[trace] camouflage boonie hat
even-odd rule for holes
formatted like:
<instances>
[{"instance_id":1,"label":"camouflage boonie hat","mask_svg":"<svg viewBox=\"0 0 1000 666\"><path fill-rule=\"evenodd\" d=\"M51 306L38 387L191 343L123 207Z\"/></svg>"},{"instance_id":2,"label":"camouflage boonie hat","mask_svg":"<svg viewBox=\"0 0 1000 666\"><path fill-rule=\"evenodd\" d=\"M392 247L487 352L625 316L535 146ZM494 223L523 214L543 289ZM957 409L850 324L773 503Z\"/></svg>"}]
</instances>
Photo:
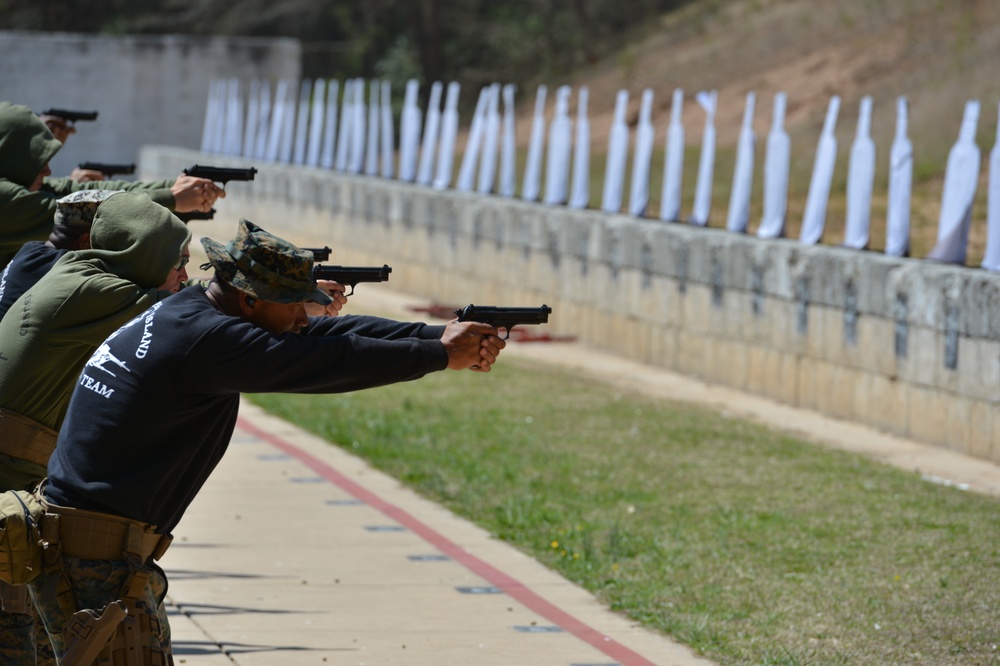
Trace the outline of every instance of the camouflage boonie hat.
<instances>
[{"instance_id":1,"label":"camouflage boonie hat","mask_svg":"<svg viewBox=\"0 0 1000 666\"><path fill-rule=\"evenodd\" d=\"M111 195L122 190L99 190L95 189L74 192L57 200L57 208L54 218L54 225L78 228L91 228L98 206Z\"/></svg>"},{"instance_id":2,"label":"camouflage boonie hat","mask_svg":"<svg viewBox=\"0 0 1000 666\"><path fill-rule=\"evenodd\" d=\"M203 271L213 266L219 278L236 288L259 299L279 303L293 303L312 301L325 305L333 301L328 295L317 287L317 282L312 278L313 254L267 232L248 220L242 219L239 223L237 236L225 246L211 239L203 237L201 241L210 263L202 266Z\"/></svg>"}]
</instances>

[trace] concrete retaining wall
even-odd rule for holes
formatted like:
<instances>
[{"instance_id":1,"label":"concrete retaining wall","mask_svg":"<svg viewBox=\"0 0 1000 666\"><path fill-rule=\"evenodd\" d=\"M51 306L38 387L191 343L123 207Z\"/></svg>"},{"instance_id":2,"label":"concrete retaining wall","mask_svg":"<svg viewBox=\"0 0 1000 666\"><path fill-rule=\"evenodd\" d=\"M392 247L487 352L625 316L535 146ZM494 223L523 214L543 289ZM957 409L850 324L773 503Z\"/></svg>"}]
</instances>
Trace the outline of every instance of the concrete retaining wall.
<instances>
[{"instance_id":1,"label":"concrete retaining wall","mask_svg":"<svg viewBox=\"0 0 1000 666\"><path fill-rule=\"evenodd\" d=\"M0 32L0 99L27 105L38 113L51 107L100 112L97 121L79 123L77 132L50 163L55 176L66 176L81 162L127 163L136 161L140 147L154 137L157 142L192 148L200 147L210 83L218 78L264 79L299 78L301 46L297 40L187 36L103 36L69 33Z\"/></svg>"},{"instance_id":2,"label":"concrete retaining wall","mask_svg":"<svg viewBox=\"0 0 1000 666\"><path fill-rule=\"evenodd\" d=\"M335 248L333 263L393 266L391 287L444 304L549 305L554 308L546 332L573 335L587 345L922 441L1000 462L1000 275L974 269L781 240L769 241L715 230L452 191L440 191L383 179L286 165L254 164L260 170L254 183L241 183L222 204L228 217L245 217L301 245L328 245ZM251 166L248 162L170 148L148 147L141 153L144 177L168 177L197 162L226 166Z\"/></svg>"}]
</instances>

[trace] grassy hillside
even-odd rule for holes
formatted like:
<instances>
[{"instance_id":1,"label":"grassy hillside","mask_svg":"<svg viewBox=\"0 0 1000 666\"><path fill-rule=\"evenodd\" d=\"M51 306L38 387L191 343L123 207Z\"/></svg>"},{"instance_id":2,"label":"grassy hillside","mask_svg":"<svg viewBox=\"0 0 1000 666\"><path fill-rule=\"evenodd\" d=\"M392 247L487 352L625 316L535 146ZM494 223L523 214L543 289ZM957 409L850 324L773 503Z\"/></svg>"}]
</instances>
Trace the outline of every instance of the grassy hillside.
<instances>
[{"instance_id":1,"label":"grassy hillside","mask_svg":"<svg viewBox=\"0 0 1000 666\"><path fill-rule=\"evenodd\" d=\"M755 129L758 136L751 231L755 231L762 203L763 145L770 125L774 94L783 90L788 96L786 127L792 139L792 169L789 192L788 236L797 237L821 125L832 94L843 99L837 125L838 157L824 243L841 242L847 167L861 96L874 97L872 131L878 150L872 241L873 250L884 248L884 222L889 150L895 131L895 99L902 94L909 99L910 137L914 146L913 255L923 257L935 241L944 168L950 147L956 140L966 100L977 99L982 103L978 138L984 161L970 244L969 265L979 265L985 241L986 163L996 135L998 98L996 64L1000 49L1000 2L985 0L699 0L636 32L628 48L564 81L548 81L550 114L556 85L589 86L594 178L600 183L616 91L630 90L630 122L636 122L641 91L651 87L655 92L653 120L657 133L652 175L650 217L658 216L666 124L669 119L672 91L679 87L685 91L684 121L688 146L685 165L683 214L690 213L704 114L693 99L696 91L716 89L719 93L718 140L711 226L724 225L735 158L735 145L748 90L757 93ZM526 143L535 89L521 90L520 140ZM592 187L592 205L599 205L600 187Z\"/></svg>"}]
</instances>

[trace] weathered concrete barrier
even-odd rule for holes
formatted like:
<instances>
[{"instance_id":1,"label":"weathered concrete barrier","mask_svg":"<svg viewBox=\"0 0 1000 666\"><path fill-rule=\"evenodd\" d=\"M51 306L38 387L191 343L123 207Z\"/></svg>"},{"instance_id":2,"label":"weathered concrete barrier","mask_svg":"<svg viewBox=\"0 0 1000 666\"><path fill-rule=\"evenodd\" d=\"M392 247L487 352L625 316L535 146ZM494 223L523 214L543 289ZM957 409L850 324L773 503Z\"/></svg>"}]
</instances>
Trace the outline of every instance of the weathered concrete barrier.
<instances>
[{"instance_id":1,"label":"weathered concrete barrier","mask_svg":"<svg viewBox=\"0 0 1000 666\"><path fill-rule=\"evenodd\" d=\"M240 79L297 80L301 75L302 48L298 40L289 38L226 37L203 35L120 35L18 31L0 31L0 98L25 105L38 112L52 107L100 112L96 123L80 123L79 130L49 163L56 176L68 175L80 162L89 161L117 164L134 162L141 146L152 136L167 144L195 148L201 145L206 97L212 83L224 77Z\"/></svg>"},{"instance_id":2,"label":"weathered concrete barrier","mask_svg":"<svg viewBox=\"0 0 1000 666\"><path fill-rule=\"evenodd\" d=\"M257 163L257 181L240 184L240 194L224 200L226 213L247 218L302 245L331 245L336 263L393 266L392 288L446 304L550 305L554 309L547 331L575 335L584 344L781 401L991 460L1000 459L1000 275L979 270L824 246L804 246L793 240L766 241L723 231L411 185L390 180L295 166ZM148 147L142 151L141 168L144 178L169 177L195 162L249 167L250 162L173 148Z\"/></svg>"}]
</instances>

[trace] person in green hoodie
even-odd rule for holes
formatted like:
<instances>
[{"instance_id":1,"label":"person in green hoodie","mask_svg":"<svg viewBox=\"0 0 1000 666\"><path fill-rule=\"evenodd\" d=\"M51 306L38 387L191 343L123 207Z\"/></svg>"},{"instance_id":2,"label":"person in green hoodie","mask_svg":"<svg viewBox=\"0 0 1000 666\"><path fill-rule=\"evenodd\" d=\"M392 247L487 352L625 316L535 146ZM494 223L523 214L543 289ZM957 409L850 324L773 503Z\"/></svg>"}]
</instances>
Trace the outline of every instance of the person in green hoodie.
<instances>
[{"instance_id":1,"label":"person in green hoodie","mask_svg":"<svg viewBox=\"0 0 1000 666\"><path fill-rule=\"evenodd\" d=\"M72 192L84 189L143 191L154 201L176 212L209 211L218 198L226 196L224 190L208 179L181 175L174 181L124 181L116 180L79 183L67 178L48 178L51 174L48 164L63 145L53 136L42 120L27 106L0 101L0 266L6 265L24 243L34 240L45 240L49 235L56 210L56 200Z\"/></svg>"},{"instance_id":2,"label":"person in green hoodie","mask_svg":"<svg viewBox=\"0 0 1000 666\"><path fill-rule=\"evenodd\" d=\"M60 143L65 144L68 138L77 131L76 127L74 123L61 116L43 112L38 114L41 119L53 135ZM76 182L85 182L107 180L102 172L91 169L82 169L78 167L73 169L69 177Z\"/></svg>"},{"instance_id":3,"label":"person in green hoodie","mask_svg":"<svg viewBox=\"0 0 1000 666\"><path fill-rule=\"evenodd\" d=\"M185 276L191 231L168 210L140 191L115 193L97 207L90 233L90 248L67 252L38 282L15 301L0 325L0 491L32 489L42 480L74 387L89 357L111 333L155 303L170 295ZM4 610L0 615L0 664L34 665L41 664L55 664L45 631L35 624L33 607L21 588L6 587L3 591Z\"/></svg>"}]
</instances>

